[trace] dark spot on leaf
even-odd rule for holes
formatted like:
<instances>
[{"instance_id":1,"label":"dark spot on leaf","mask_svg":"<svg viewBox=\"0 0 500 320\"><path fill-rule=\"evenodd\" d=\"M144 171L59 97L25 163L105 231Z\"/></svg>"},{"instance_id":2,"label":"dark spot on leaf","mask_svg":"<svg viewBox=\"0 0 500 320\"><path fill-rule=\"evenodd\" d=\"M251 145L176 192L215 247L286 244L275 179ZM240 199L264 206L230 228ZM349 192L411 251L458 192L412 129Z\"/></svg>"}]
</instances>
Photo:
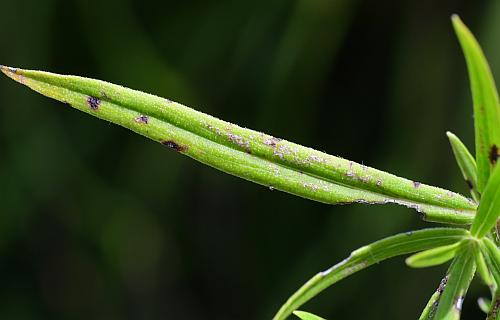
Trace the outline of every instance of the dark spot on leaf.
<instances>
[{"instance_id":1,"label":"dark spot on leaf","mask_svg":"<svg viewBox=\"0 0 500 320\"><path fill-rule=\"evenodd\" d=\"M448 279L449 276L448 275L442 279L438 288L437 291L440 294L442 294L446 286Z\"/></svg>"},{"instance_id":2,"label":"dark spot on leaf","mask_svg":"<svg viewBox=\"0 0 500 320\"><path fill-rule=\"evenodd\" d=\"M418 182L414 181L413 184L414 188L419 188L421 184L422 183Z\"/></svg>"},{"instance_id":3,"label":"dark spot on leaf","mask_svg":"<svg viewBox=\"0 0 500 320\"><path fill-rule=\"evenodd\" d=\"M187 148L186 146L182 146L171 140L167 140L169 141L162 141L161 143L169 148L178 152L183 152L187 150Z\"/></svg>"},{"instance_id":4,"label":"dark spot on leaf","mask_svg":"<svg viewBox=\"0 0 500 320\"><path fill-rule=\"evenodd\" d=\"M493 319L496 319L499 311L500 305L500 299L497 298L492 306L490 313L491 314Z\"/></svg>"},{"instance_id":5,"label":"dark spot on leaf","mask_svg":"<svg viewBox=\"0 0 500 320\"><path fill-rule=\"evenodd\" d=\"M98 110L99 106L100 106L101 102L98 98L91 96L90 95L87 99L87 103L92 110Z\"/></svg>"},{"instance_id":6,"label":"dark spot on leaf","mask_svg":"<svg viewBox=\"0 0 500 320\"><path fill-rule=\"evenodd\" d=\"M144 124L148 124L149 122L149 117L145 115L141 115L137 117L134 120L138 123Z\"/></svg>"},{"instance_id":7,"label":"dark spot on leaf","mask_svg":"<svg viewBox=\"0 0 500 320\"><path fill-rule=\"evenodd\" d=\"M282 139L274 137L270 137L270 138L264 141L264 145L265 144L274 148L275 146L276 148L277 143L279 143Z\"/></svg>"},{"instance_id":8,"label":"dark spot on leaf","mask_svg":"<svg viewBox=\"0 0 500 320\"><path fill-rule=\"evenodd\" d=\"M499 156L499 151L498 147L494 144L491 148L490 150L489 159L491 164L496 164L497 161Z\"/></svg>"}]
</instances>

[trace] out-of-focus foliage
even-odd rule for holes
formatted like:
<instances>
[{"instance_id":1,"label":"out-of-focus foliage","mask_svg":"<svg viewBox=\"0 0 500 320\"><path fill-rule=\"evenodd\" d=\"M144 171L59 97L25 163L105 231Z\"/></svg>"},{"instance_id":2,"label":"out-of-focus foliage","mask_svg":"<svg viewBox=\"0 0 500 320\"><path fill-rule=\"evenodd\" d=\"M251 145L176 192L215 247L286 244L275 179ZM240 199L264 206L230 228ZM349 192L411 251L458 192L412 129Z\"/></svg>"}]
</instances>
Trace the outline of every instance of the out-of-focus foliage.
<instances>
[{"instance_id":1,"label":"out-of-focus foliage","mask_svg":"<svg viewBox=\"0 0 500 320\"><path fill-rule=\"evenodd\" d=\"M166 152L163 147L39 97L8 81L0 83L0 259L0 319L142 319L269 319L285 297L303 283L305 274L313 274L345 256L353 248L405 229L415 229L424 225L414 216L397 207L330 207L249 184ZM500 7L496 1L329 1L325 0L277 1L163 1L3 0L2 9L0 63L104 79L168 97L219 117L411 178L420 177L423 182L466 193L468 189L452 164L453 158L443 132L451 127L459 137L472 137L470 95L462 56L449 25L450 13L459 13L483 44L497 79L500 71L499 41ZM329 319L390 319L417 318L420 305L446 270L439 268L410 271L395 260L347 280L306 307ZM464 306L464 319L482 317L475 306ZM472 284L466 304L474 304L473 296L485 293ZM363 309L351 309L361 298ZM470 149L474 142L470 139L463 141Z\"/></svg>"}]
</instances>

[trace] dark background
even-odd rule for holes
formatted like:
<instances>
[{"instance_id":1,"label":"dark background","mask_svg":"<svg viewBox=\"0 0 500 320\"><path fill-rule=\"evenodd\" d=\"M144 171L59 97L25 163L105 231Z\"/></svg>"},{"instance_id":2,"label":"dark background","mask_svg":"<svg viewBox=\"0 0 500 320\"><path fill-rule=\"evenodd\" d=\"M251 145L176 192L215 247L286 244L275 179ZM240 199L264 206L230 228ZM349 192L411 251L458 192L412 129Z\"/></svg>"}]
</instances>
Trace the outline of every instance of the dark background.
<instances>
[{"instance_id":1,"label":"dark background","mask_svg":"<svg viewBox=\"0 0 500 320\"><path fill-rule=\"evenodd\" d=\"M410 209L392 206L327 206L275 191L220 173L124 129L77 112L4 78L0 80L0 319L270 319L285 299L314 274L338 262L358 247L392 234L428 226ZM456 166L444 132L451 129L472 147L473 135L471 102L464 60L451 26L450 15L458 12L480 40L495 74L500 76L500 1L362 1L348 0L166 1L2 0L0 26L0 64L94 77L167 97L218 117L406 177L466 193L466 187ZM408 269L400 257L375 266L337 284L303 307L329 319L415 319L435 289L447 266L421 270ZM475 301L488 290L475 280L463 307L465 319L482 318Z\"/></svg>"}]
</instances>

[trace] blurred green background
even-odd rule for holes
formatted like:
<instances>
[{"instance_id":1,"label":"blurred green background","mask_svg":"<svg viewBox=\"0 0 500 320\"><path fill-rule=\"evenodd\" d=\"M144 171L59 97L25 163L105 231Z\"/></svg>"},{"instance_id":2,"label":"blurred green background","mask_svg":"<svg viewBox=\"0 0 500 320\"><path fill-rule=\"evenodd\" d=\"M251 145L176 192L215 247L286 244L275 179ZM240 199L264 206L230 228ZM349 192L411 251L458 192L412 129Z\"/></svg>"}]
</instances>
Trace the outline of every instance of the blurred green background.
<instances>
[{"instance_id":1,"label":"blurred green background","mask_svg":"<svg viewBox=\"0 0 500 320\"><path fill-rule=\"evenodd\" d=\"M0 88L0 319L269 319L290 294L317 272L338 262L358 247L388 235L429 225L420 221L415 211L396 206L327 206L268 189L213 170L121 128L85 115L34 93L3 77ZM496 75L500 77L500 1L438 1L430 0L392 1L342 0L166 1L2 0L0 64L94 77L167 97L217 117L410 178L467 193L443 132L453 130L472 148L473 135L471 102L464 60L450 24L450 14L458 13L480 39ZM304 307L330 319L415 319L437 286L446 267L418 270L407 269L401 257L375 266L336 285ZM486 288L475 282L464 305L464 319L483 318L475 305L477 297L488 294Z\"/></svg>"}]
</instances>

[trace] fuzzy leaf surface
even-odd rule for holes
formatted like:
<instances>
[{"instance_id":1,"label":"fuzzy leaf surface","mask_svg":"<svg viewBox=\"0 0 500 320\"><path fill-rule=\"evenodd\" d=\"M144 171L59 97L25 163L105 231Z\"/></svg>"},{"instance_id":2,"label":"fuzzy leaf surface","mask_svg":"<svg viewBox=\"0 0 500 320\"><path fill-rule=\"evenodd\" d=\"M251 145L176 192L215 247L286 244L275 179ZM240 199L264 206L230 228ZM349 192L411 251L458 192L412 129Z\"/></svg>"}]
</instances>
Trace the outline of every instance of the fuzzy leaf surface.
<instances>
[{"instance_id":1,"label":"fuzzy leaf surface","mask_svg":"<svg viewBox=\"0 0 500 320\"><path fill-rule=\"evenodd\" d=\"M409 180L350 161L305 147L259 132L240 127L166 99L102 81L82 77L61 75L45 72L2 67L1 70L9 77L46 96L53 98L84 112L127 128L160 143L169 148L222 171L265 186L306 198L329 204L365 203L374 204L395 203L415 209L422 214L424 219L431 221L460 224L470 224L475 213L476 203L456 193Z\"/></svg>"},{"instance_id":2,"label":"fuzzy leaf surface","mask_svg":"<svg viewBox=\"0 0 500 320\"><path fill-rule=\"evenodd\" d=\"M448 281L448 275L446 275L441 281L437 289L431 297L426 305L423 310L419 318L419 320L433 320L438 306L439 305L439 301Z\"/></svg>"},{"instance_id":3,"label":"fuzzy leaf surface","mask_svg":"<svg viewBox=\"0 0 500 320\"><path fill-rule=\"evenodd\" d=\"M434 319L437 320L456 320L460 319L462 304L475 271L475 264L474 249L472 244L462 246L451 266L448 275L447 283L440 299Z\"/></svg>"}]
</instances>

